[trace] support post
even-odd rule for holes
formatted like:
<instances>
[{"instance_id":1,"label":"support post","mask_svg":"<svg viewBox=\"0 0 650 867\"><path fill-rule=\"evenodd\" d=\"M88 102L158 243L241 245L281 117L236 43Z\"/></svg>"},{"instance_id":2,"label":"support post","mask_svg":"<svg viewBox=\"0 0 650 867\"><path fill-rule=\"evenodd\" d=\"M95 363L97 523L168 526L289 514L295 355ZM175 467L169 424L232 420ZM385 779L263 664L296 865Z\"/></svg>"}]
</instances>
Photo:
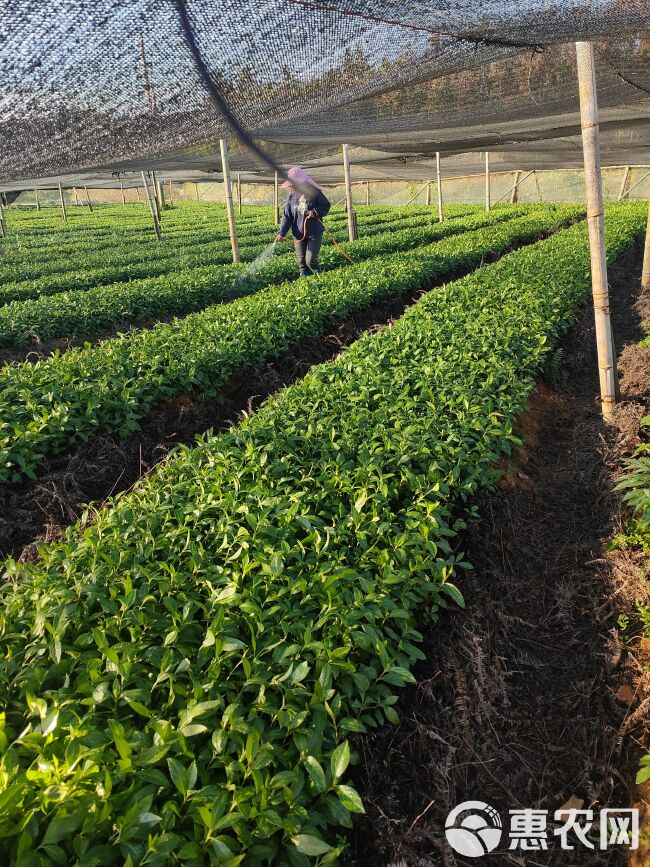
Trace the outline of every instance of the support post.
<instances>
[{"instance_id":1,"label":"support post","mask_svg":"<svg viewBox=\"0 0 650 867\"><path fill-rule=\"evenodd\" d=\"M584 163L594 311L602 412L605 419L610 418L613 412L617 389L616 364L610 315L604 227L604 216L601 172L600 167L599 117L597 101L594 52L592 42L578 41L576 48Z\"/></svg>"},{"instance_id":2,"label":"support post","mask_svg":"<svg viewBox=\"0 0 650 867\"><path fill-rule=\"evenodd\" d=\"M165 204L164 181L159 181L157 185L158 187L158 196L161 209L164 208Z\"/></svg>"},{"instance_id":3,"label":"support post","mask_svg":"<svg viewBox=\"0 0 650 867\"><path fill-rule=\"evenodd\" d=\"M34 193L35 191L35 197L36 211L40 211L41 207L39 197L39 193L38 188L35 188Z\"/></svg>"},{"instance_id":4,"label":"support post","mask_svg":"<svg viewBox=\"0 0 650 867\"><path fill-rule=\"evenodd\" d=\"M440 153L436 151L436 170L437 192L438 216L439 222L442 223L444 219L443 199L442 190L441 166L440 163Z\"/></svg>"},{"instance_id":5,"label":"support post","mask_svg":"<svg viewBox=\"0 0 650 867\"><path fill-rule=\"evenodd\" d=\"M89 212L92 213L92 206L91 201L89 196L89 192L87 187L84 187L85 192L88 206L89 208Z\"/></svg>"},{"instance_id":6,"label":"support post","mask_svg":"<svg viewBox=\"0 0 650 867\"><path fill-rule=\"evenodd\" d=\"M121 201L122 206L125 206L126 203L125 198L124 185L122 181L120 181Z\"/></svg>"},{"instance_id":7,"label":"support post","mask_svg":"<svg viewBox=\"0 0 650 867\"><path fill-rule=\"evenodd\" d=\"M625 197L626 193L626 188L631 167L628 165L625 166L623 178L619 192L617 200L620 201Z\"/></svg>"},{"instance_id":8,"label":"support post","mask_svg":"<svg viewBox=\"0 0 650 867\"><path fill-rule=\"evenodd\" d=\"M0 232L2 237L7 237L8 233L7 229L4 205L0 195Z\"/></svg>"},{"instance_id":9,"label":"support post","mask_svg":"<svg viewBox=\"0 0 650 867\"><path fill-rule=\"evenodd\" d=\"M79 204L78 196L77 192L76 187L73 187L73 194L75 206L78 206Z\"/></svg>"},{"instance_id":10,"label":"support post","mask_svg":"<svg viewBox=\"0 0 650 867\"><path fill-rule=\"evenodd\" d=\"M64 223L67 222L67 216L64 199L63 189L61 183L59 183L58 186L60 199L60 203L62 215L62 219Z\"/></svg>"},{"instance_id":11,"label":"support post","mask_svg":"<svg viewBox=\"0 0 650 867\"><path fill-rule=\"evenodd\" d=\"M152 218L154 232L158 241L162 241L162 237L158 219L156 206L152 195L151 188L144 171L141 172L145 191Z\"/></svg>"},{"instance_id":12,"label":"support post","mask_svg":"<svg viewBox=\"0 0 650 867\"><path fill-rule=\"evenodd\" d=\"M242 211L242 194L241 179L241 175L239 172L237 175L237 189L238 209L238 213L241 217Z\"/></svg>"},{"instance_id":13,"label":"support post","mask_svg":"<svg viewBox=\"0 0 650 867\"><path fill-rule=\"evenodd\" d=\"M240 257L236 229L233 204L231 179L228 158L227 144L225 139L220 139L220 146L226 206L233 262L240 262Z\"/></svg>"},{"instance_id":14,"label":"support post","mask_svg":"<svg viewBox=\"0 0 650 867\"><path fill-rule=\"evenodd\" d=\"M277 170L274 176L274 214L275 226L279 225L280 220L279 207L279 178Z\"/></svg>"},{"instance_id":15,"label":"support post","mask_svg":"<svg viewBox=\"0 0 650 867\"><path fill-rule=\"evenodd\" d=\"M429 180L427 181L426 192L426 207L430 207L432 203L431 190L431 181Z\"/></svg>"},{"instance_id":16,"label":"support post","mask_svg":"<svg viewBox=\"0 0 650 867\"><path fill-rule=\"evenodd\" d=\"M366 180L366 206L370 206L370 182Z\"/></svg>"},{"instance_id":17,"label":"support post","mask_svg":"<svg viewBox=\"0 0 650 867\"><path fill-rule=\"evenodd\" d=\"M151 189L153 200L157 215L158 222L160 223L161 219L161 210L160 201L158 195L158 186L155 171L152 170L148 172Z\"/></svg>"},{"instance_id":18,"label":"support post","mask_svg":"<svg viewBox=\"0 0 650 867\"><path fill-rule=\"evenodd\" d=\"M536 186L538 196L540 203L543 203L543 199L539 184L538 172L535 170L533 173L534 178Z\"/></svg>"},{"instance_id":19,"label":"support post","mask_svg":"<svg viewBox=\"0 0 650 867\"><path fill-rule=\"evenodd\" d=\"M485 151L485 208L488 213L491 209L491 201L490 178L490 168L489 153Z\"/></svg>"},{"instance_id":20,"label":"support post","mask_svg":"<svg viewBox=\"0 0 650 867\"><path fill-rule=\"evenodd\" d=\"M137 202L140 203L140 198L139 189L136 185L135 190L136 190ZM143 179L144 177L144 173L142 173L143 175Z\"/></svg>"},{"instance_id":21,"label":"support post","mask_svg":"<svg viewBox=\"0 0 650 867\"><path fill-rule=\"evenodd\" d=\"M511 204L515 204L518 202L519 190L519 184L521 175L521 171L517 170L515 173L514 185L512 189L511 200Z\"/></svg>"},{"instance_id":22,"label":"support post","mask_svg":"<svg viewBox=\"0 0 650 867\"><path fill-rule=\"evenodd\" d=\"M342 145L343 160L347 218L349 239L351 241L356 240L356 230L352 200L352 193L350 175L349 152L349 147L347 143Z\"/></svg>"},{"instance_id":23,"label":"support post","mask_svg":"<svg viewBox=\"0 0 650 867\"><path fill-rule=\"evenodd\" d=\"M170 179L168 182L169 190L169 198L170 204L173 204L173 183Z\"/></svg>"},{"instance_id":24,"label":"support post","mask_svg":"<svg viewBox=\"0 0 650 867\"><path fill-rule=\"evenodd\" d=\"M195 182L195 200L198 201L199 201L199 194L198 183Z\"/></svg>"},{"instance_id":25,"label":"support post","mask_svg":"<svg viewBox=\"0 0 650 867\"><path fill-rule=\"evenodd\" d=\"M650 205L648 211L648 216L646 232L643 262L642 271L641 286L643 290L650 290Z\"/></svg>"}]
</instances>

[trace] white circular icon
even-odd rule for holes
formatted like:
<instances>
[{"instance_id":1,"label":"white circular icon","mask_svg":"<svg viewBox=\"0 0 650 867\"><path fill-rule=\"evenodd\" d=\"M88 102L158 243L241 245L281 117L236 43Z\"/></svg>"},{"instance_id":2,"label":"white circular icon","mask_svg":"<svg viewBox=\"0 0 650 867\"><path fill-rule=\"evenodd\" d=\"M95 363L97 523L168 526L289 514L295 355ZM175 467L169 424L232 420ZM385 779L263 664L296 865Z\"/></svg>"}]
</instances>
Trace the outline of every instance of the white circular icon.
<instances>
[{"instance_id":1,"label":"white circular icon","mask_svg":"<svg viewBox=\"0 0 650 867\"><path fill-rule=\"evenodd\" d=\"M449 813L445 825L445 831L446 837L451 847L460 854L470 858L482 856L491 852L498 846L502 835L502 825L500 817L496 809L484 802L478 801L467 801L458 805Z\"/></svg>"}]
</instances>

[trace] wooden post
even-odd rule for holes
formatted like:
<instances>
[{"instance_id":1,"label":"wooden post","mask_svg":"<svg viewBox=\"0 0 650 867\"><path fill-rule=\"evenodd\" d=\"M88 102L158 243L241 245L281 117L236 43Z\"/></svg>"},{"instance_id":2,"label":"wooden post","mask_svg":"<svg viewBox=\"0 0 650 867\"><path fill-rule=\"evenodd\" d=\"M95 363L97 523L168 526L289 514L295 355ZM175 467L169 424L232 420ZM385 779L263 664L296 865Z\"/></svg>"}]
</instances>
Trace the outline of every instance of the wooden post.
<instances>
[{"instance_id":1,"label":"wooden post","mask_svg":"<svg viewBox=\"0 0 650 867\"><path fill-rule=\"evenodd\" d=\"M161 220L161 209L159 197L157 180L156 175L154 170L148 172L150 185L157 216L159 224Z\"/></svg>"},{"instance_id":2,"label":"wooden post","mask_svg":"<svg viewBox=\"0 0 650 867\"><path fill-rule=\"evenodd\" d=\"M67 222L67 215L65 206L63 190L60 182L58 186L60 198L60 203L62 215L62 219L64 223Z\"/></svg>"},{"instance_id":3,"label":"wooden post","mask_svg":"<svg viewBox=\"0 0 650 867\"><path fill-rule=\"evenodd\" d=\"M121 203L124 207L126 203L125 198L124 186L122 181L120 181L121 199Z\"/></svg>"},{"instance_id":4,"label":"wooden post","mask_svg":"<svg viewBox=\"0 0 650 867\"><path fill-rule=\"evenodd\" d=\"M0 232L2 237L7 237L8 234L7 229L5 214L4 205L2 201L2 197L0 195Z\"/></svg>"},{"instance_id":5,"label":"wooden post","mask_svg":"<svg viewBox=\"0 0 650 867\"><path fill-rule=\"evenodd\" d=\"M511 204L515 204L518 202L519 188L519 184L521 173L520 169L515 172L515 178L511 196Z\"/></svg>"},{"instance_id":6,"label":"wooden post","mask_svg":"<svg viewBox=\"0 0 650 867\"><path fill-rule=\"evenodd\" d=\"M173 204L173 183L170 179L168 182L169 190L169 196L170 204Z\"/></svg>"},{"instance_id":7,"label":"wooden post","mask_svg":"<svg viewBox=\"0 0 650 867\"><path fill-rule=\"evenodd\" d=\"M366 180L366 206L370 206L370 182Z\"/></svg>"},{"instance_id":8,"label":"wooden post","mask_svg":"<svg viewBox=\"0 0 650 867\"><path fill-rule=\"evenodd\" d=\"M540 203L543 202L543 198L541 192L539 184L538 174L536 170L533 173L533 174Z\"/></svg>"},{"instance_id":9,"label":"wooden post","mask_svg":"<svg viewBox=\"0 0 650 867\"><path fill-rule=\"evenodd\" d=\"M436 151L436 169L437 191L438 217L440 223L442 223L444 219L443 199L442 192L442 184L440 160L440 153Z\"/></svg>"},{"instance_id":10,"label":"wooden post","mask_svg":"<svg viewBox=\"0 0 650 867\"><path fill-rule=\"evenodd\" d=\"M226 206L233 262L240 262L240 257L236 229L233 204L231 179L228 158L227 144L225 139L220 139L220 145Z\"/></svg>"},{"instance_id":11,"label":"wooden post","mask_svg":"<svg viewBox=\"0 0 650 867\"><path fill-rule=\"evenodd\" d=\"M158 187L158 196L161 209L164 208L165 204L164 181L159 181L157 185Z\"/></svg>"},{"instance_id":12,"label":"wooden post","mask_svg":"<svg viewBox=\"0 0 650 867\"><path fill-rule=\"evenodd\" d=\"M242 211L242 196L241 179L241 175L239 172L237 175L237 189L238 209L238 213L241 217Z\"/></svg>"},{"instance_id":13,"label":"wooden post","mask_svg":"<svg viewBox=\"0 0 650 867\"><path fill-rule=\"evenodd\" d=\"M195 182L195 200L198 201L199 201L199 192L198 183Z\"/></svg>"},{"instance_id":14,"label":"wooden post","mask_svg":"<svg viewBox=\"0 0 650 867\"><path fill-rule=\"evenodd\" d=\"M279 178L277 170L274 176L274 214L275 226L279 225L280 221L279 196Z\"/></svg>"},{"instance_id":15,"label":"wooden post","mask_svg":"<svg viewBox=\"0 0 650 867\"><path fill-rule=\"evenodd\" d=\"M343 144L342 146L346 203L346 207L348 227L349 240L352 241L356 239L355 223L353 214L352 193L350 178L349 149L348 144Z\"/></svg>"},{"instance_id":16,"label":"wooden post","mask_svg":"<svg viewBox=\"0 0 650 867\"><path fill-rule=\"evenodd\" d=\"M432 202L431 193L431 180L427 181L426 192L426 207L430 207Z\"/></svg>"},{"instance_id":17,"label":"wooden post","mask_svg":"<svg viewBox=\"0 0 650 867\"><path fill-rule=\"evenodd\" d=\"M649 205L645 242L642 272L641 285L643 290L650 290L650 207Z\"/></svg>"},{"instance_id":18,"label":"wooden post","mask_svg":"<svg viewBox=\"0 0 650 867\"><path fill-rule=\"evenodd\" d=\"M73 194L75 206L79 206L79 202L76 187L73 187Z\"/></svg>"},{"instance_id":19,"label":"wooden post","mask_svg":"<svg viewBox=\"0 0 650 867\"><path fill-rule=\"evenodd\" d=\"M490 170L489 153L485 151L485 207L488 212L491 210L491 201L490 178Z\"/></svg>"},{"instance_id":20,"label":"wooden post","mask_svg":"<svg viewBox=\"0 0 650 867\"><path fill-rule=\"evenodd\" d=\"M593 298L602 412L605 419L612 417L617 391L616 363L614 352L610 313L604 227L604 216L600 159L599 123L593 46L591 42L578 41L576 47L587 207Z\"/></svg>"},{"instance_id":21,"label":"wooden post","mask_svg":"<svg viewBox=\"0 0 650 867\"><path fill-rule=\"evenodd\" d=\"M143 170L141 173L145 191L152 218L154 232L158 241L161 241L162 237L155 204L152 194L151 189Z\"/></svg>"},{"instance_id":22,"label":"wooden post","mask_svg":"<svg viewBox=\"0 0 650 867\"><path fill-rule=\"evenodd\" d=\"M87 187L84 187L85 192L88 206L89 208L89 212L92 213L92 206L91 201L89 196L89 192Z\"/></svg>"},{"instance_id":23,"label":"wooden post","mask_svg":"<svg viewBox=\"0 0 650 867\"><path fill-rule=\"evenodd\" d=\"M136 190L137 202L140 203L140 198L139 189L136 185L135 190ZM144 177L144 173L142 173L143 175L143 179Z\"/></svg>"},{"instance_id":24,"label":"wooden post","mask_svg":"<svg viewBox=\"0 0 650 867\"><path fill-rule=\"evenodd\" d=\"M631 166L627 165L624 170L624 174L617 200L620 201L625 197L626 193L626 189L628 178L630 171Z\"/></svg>"},{"instance_id":25,"label":"wooden post","mask_svg":"<svg viewBox=\"0 0 650 867\"><path fill-rule=\"evenodd\" d=\"M40 211L41 207L39 197L39 193L38 188L35 188L34 193L35 191L35 197L36 211Z\"/></svg>"}]
</instances>

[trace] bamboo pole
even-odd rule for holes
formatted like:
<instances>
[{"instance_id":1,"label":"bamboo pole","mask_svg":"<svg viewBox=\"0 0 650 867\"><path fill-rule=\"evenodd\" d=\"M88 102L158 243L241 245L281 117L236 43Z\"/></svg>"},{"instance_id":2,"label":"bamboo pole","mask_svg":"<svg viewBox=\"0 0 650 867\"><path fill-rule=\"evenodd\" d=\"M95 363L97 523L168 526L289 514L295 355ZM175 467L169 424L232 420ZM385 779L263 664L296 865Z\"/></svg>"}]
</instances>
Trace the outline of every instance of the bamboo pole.
<instances>
[{"instance_id":1,"label":"bamboo pole","mask_svg":"<svg viewBox=\"0 0 650 867\"><path fill-rule=\"evenodd\" d=\"M436 151L436 170L437 192L438 218L441 224L444 220L443 198L442 189L442 183L440 159L440 153Z\"/></svg>"},{"instance_id":2,"label":"bamboo pole","mask_svg":"<svg viewBox=\"0 0 650 867\"><path fill-rule=\"evenodd\" d=\"M154 185L150 175L149 184L143 170L141 173L145 191L152 219L154 231L157 240L161 241L162 237L155 204L152 194L150 184Z\"/></svg>"},{"instance_id":3,"label":"bamboo pole","mask_svg":"<svg viewBox=\"0 0 650 867\"><path fill-rule=\"evenodd\" d=\"M163 209L165 205L164 181L158 181L157 185L158 189L158 193L159 201L161 209Z\"/></svg>"},{"instance_id":4,"label":"bamboo pole","mask_svg":"<svg viewBox=\"0 0 650 867\"><path fill-rule=\"evenodd\" d=\"M403 207L407 207L409 205L424 191L427 186L429 182L427 180L427 182L423 187L419 188L415 194L411 197Z\"/></svg>"},{"instance_id":5,"label":"bamboo pole","mask_svg":"<svg viewBox=\"0 0 650 867\"><path fill-rule=\"evenodd\" d=\"M158 191L158 187L157 178L154 170L148 172L151 189L153 195L153 199L156 210L158 220L159 224L161 220L161 208Z\"/></svg>"},{"instance_id":6,"label":"bamboo pole","mask_svg":"<svg viewBox=\"0 0 650 867\"><path fill-rule=\"evenodd\" d=\"M125 206L126 203L125 198L124 185L122 181L120 181L121 201L122 206Z\"/></svg>"},{"instance_id":7,"label":"bamboo pole","mask_svg":"<svg viewBox=\"0 0 650 867\"><path fill-rule=\"evenodd\" d=\"M7 237L8 233L7 228L5 213L4 204L0 195L0 232L3 237Z\"/></svg>"},{"instance_id":8,"label":"bamboo pole","mask_svg":"<svg viewBox=\"0 0 650 867\"><path fill-rule=\"evenodd\" d=\"M169 192L169 198L170 204L173 204L173 183L170 179L168 182Z\"/></svg>"},{"instance_id":9,"label":"bamboo pole","mask_svg":"<svg viewBox=\"0 0 650 867\"><path fill-rule=\"evenodd\" d=\"M519 190L519 185L521 174L522 174L520 170L515 171L515 179L513 187L512 187L510 204L515 204L518 202Z\"/></svg>"},{"instance_id":10,"label":"bamboo pole","mask_svg":"<svg viewBox=\"0 0 650 867\"><path fill-rule=\"evenodd\" d=\"M274 206L274 214L275 226L279 225L280 220L279 211L279 178L278 173L279 172L275 171L274 180Z\"/></svg>"},{"instance_id":11,"label":"bamboo pole","mask_svg":"<svg viewBox=\"0 0 650 867\"><path fill-rule=\"evenodd\" d=\"M431 192L431 181L429 180L427 181L426 190L426 205L427 207L431 206L432 201Z\"/></svg>"},{"instance_id":12,"label":"bamboo pole","mask_svg":"<svg viewBox=\"0 0 650 867\"><path fill-rule=\"evenodd\" d=\"M238 215L242 215L242 195L241 174L237 172L237 189L238 211Z\"/></svg>"},{"instance_id":13,"label":"bamboo pole","mask_svg":"<svg viewBox=\"0 0 650 867\"><path fill-rule=\"evenodd\" d=\"M626 190L627 183L631 167L629 165L625 166L623 178L617 199L617 201L621 201L626 194L625 190Z\"/></svg>"},{"instance_id":14,"label":"bamboo pole","mask_svg":"<svg viewBox=\"0 0 650 867\"><path fill-rule=\"evenodd\" d=\"M366 206L370 206L370 182L366 180Z\"/></svg>"},{"instance_id":15,"label":"bamboo pole","mask_svg":"<svg viewBox=\"0 0 650 867\"><path fill-rule=\"evenodd\" d=\"M517 180L516 184L505 192L499 199L495 200L492 204L493 206L499 203L512 193L513 198L515 195L515 190L517 193L516 199L511 198L511 203L514 204L518 198L518 189L523 183L527 178L534 174L534 170L530 170L521 180ZM521 175L521 172L516 173Z\"/></svg>"},{"instance_id":16,"label":"bamboo pole","mask_svg":"<svg viewBox=\"0 0 650 867\"><path fill-rule=\"evenodd\" d=\"M605 419L611 418L616 398L617 386L616 368L610 312L604 228L604 215L600 161L599 120L596 86L594 53L592 42L578 41L576 48L584 163L594 311L602 412Z\"/></svg>"},{"instance_id":17,"label":"bamboo pole","mask_svg":"<svg viewBox=\"0 0 650 867\"><path fill-rule=\"evenodd\" d=\"M35 188L34 193L35 191L35 197L36 211L40 211L41 207L39 197L39 193L38 188Z\"/></svg>"},{"instance_id":18,"label":"bamboo pole","mask_svg":"<svg viewBox=\"0 0 650 867\"><path fill-rule=\"evenodd\" d=\"M76 187L73 187L73 194L75 206L79 206L79 202Z\"/></svg>"},{"instance_id":19,"label":"bamboo pole","mask_svg":"<svg viewBox=\"0 0 650 867\"><path fill-rule=\"evenodd\" d=\"M533 173L534 178L538 195L540 203L544 201L543 200L539 184L538 173L536 170Z\"/></svg>"},{"instance_id":20,"label":"bamboo pole","mask_svg":"<svg viewBox=\"0 0 650 867\"><path fill-rule=\"evenodd\" d=\"M489 153L485 151L485 208L488 213L491 209L491 200L490 177L490 168Z\"/></svg>"},{"instance_id":21,"label":"bamboo pole","mask_svg":"<svg viewBox=\"0 0 650 867\"><path fill-rule=\"evenodd\" d=\"M198 184L199 183L195 182L195 200L198 201L199 201L199 193Z\"/></svg>"},{"instance_id":22,"label":"bamboo pole","mask_svg":"<svg viewBox=\"0 0 650 867\"><path fill-rule=\"evenodd\" d=\"M60 199L60 203L62 215L62 219L64 223L67 222L67 216L64 199L63 191L61 183L59 182L58 187Z\"/></svg>"},{"instance_id":23,"label":"bamboo pole","mask_svg":"<svg viewBox=\"0 0 650 867\"><path fill-rule=\"evenodd\" d=\"M639 186L646 178L650 177L650 171L645 174L633 184L629 188L625 193L625 198L628 198L631 192Z\"/></svg>"},{"instance_id":24,"label":"bamboo pole","mask_svg":"<svg viewBox=\"0 0 650 867\"><path fill-rule=\"evenodd\" d=\"M91 214L93 210L92 207L91 201L89 196L89 192L87 187L84 187L85 192L88 206L89 207L89 211Z\"/></svg>"},{"instance_id":25,"label":"bamboo pole","mask_svg":"<svg viewBox=\"0 0 650 867\"><path fill-rule=\"evenodd\" d=\"M342 147L344 174L346 206L348 227L349 240L352 241L356 239L356 229L353 210L350 172L349 153L349 144L343 144Z\"/></svg>"},{"instance_id":26,"label":"bamboo pole","mask_svg":"<svg viewBox=\"0 0 650 867\"><path fill-rule=\"evenodd\" d=\"M140 203L140 198L139 189L136 185L135 190L136 190L137 202ZM144 177L144 172L143 174L143 179Z\"/></svg>"},{"instance_id":27,"label":"bamboo pole","mask_svg":"<svg viewBox=\"0 0 650 867\"><path fill-rule=\"evenodd\" d=\"M233 262L240 262L240 257L236 229L233 204L231 179L228 158L227 144L225 139L220 139L220 147L222 164L222 168L227 214Z\"/></svg>"},{"instance_id":28,"label":"bamboo pole","mask_svg":"<svg viewBox=\"0 0 650 867\"><path fill-rule=\"evenodd\" d=\"M648 211L648 217L646 231L643 262L641 284L643 290L650 290L650 205Z\"/></svg>"}]
</instances>

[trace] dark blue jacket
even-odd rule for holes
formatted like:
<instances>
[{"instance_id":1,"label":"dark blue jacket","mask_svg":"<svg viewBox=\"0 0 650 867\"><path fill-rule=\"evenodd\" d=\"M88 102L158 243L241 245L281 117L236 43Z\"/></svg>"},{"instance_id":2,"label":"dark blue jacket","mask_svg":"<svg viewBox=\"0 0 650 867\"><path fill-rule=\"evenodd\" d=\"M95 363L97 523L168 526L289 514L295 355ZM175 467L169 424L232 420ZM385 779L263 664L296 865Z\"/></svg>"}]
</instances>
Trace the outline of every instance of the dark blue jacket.
<instances>
[{"instance_id":1,"label":"dark blue jacket","mask_svg":"<svg viewBox=\"0 0 650 867\"><path fill-rule=\"evenodd\" d=\"M292 192L286 201L282 220L277 233L284 237L290 228L295 239L302 239L304 232L305 214L311 210L322 220L330 210L330 202L320 190L310 186L308 191L305 195L299 191ZM324 232L323 225L316 219L312 218L307 221L307 232L306 237L318 237Z\"/></svg>"}]
</instances>

